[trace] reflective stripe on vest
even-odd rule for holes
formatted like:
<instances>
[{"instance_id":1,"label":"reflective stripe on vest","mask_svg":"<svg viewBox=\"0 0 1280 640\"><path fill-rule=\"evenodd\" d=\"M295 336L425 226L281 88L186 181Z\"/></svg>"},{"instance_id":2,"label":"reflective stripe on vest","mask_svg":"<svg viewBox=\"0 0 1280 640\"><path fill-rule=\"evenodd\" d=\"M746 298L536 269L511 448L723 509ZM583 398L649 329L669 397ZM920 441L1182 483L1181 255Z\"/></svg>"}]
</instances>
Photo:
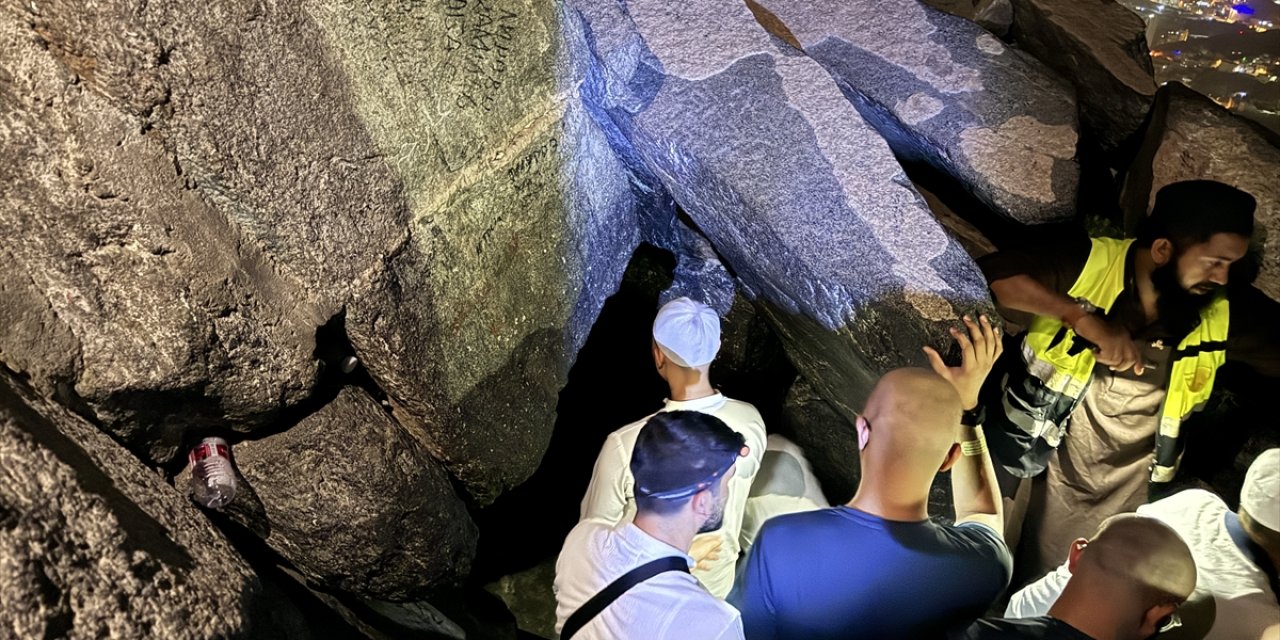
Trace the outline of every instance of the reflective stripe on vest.
<instances>
[{"instance_id":1,"label":"reflective stripe on vest","mask_svg":"<svg viewBox=\"0 0 1280 640\"><path fill-rule=\"evenodd\" d=\"M1179 344L1173 356L1167 394L1162 408L1159 429L1157 435L1152 480L1158 482L1167 482L1173 479L1182 455L1181 424L1193 413L1204 407L1212 392L1217 371L1226 361L1226 343L1229 327L1229 304L1225 294L1220 296L1201 311L1201 322Z\"/></svg>"},{"instance_id":2,"label":"reflective stripe on vest","mask_svg":"<svg viewBox=\"0 0 1280 640\"><path fill-rule=\"evenodd\" d=\"M1152 482L1172 481L1182 454L1181 423L1205 404L1211 394L1217 369L1225 362L1225 343L1229 326L1229 304L1224 294L1201 310L1201 322L1180 343L1173 357L1166 395L1162 408L1155 448L1155 459L1151 471ZM1023 357L1030 373L1044 382L1050 390L1078 400L1092 378L1096 362L1093 350L1084 349L1074 355L1068 354L1076 334L1057 318L1035 316L1023 342ZM1084 269L1067 294L1074 299L1082 299L1107 313L1124 289L1127 253L1133 241L1093 237L1090 253ZM1069 415L1060 417L1065 422Z\"/></svg>"},{"instance_id":3,"label":"reflective stripe on vest","mask_svg":"<svg viewBox=\"0 0 1280 640\"><path fill-rule=\"evenodd\" d=\"M1092 377L1095 361L1094 351L1086 349L1072 355L1068 353L1076 334L1056 317L1035 316L1024 339L1023 348L1024 361L1033 375L1043 381L1049 389L1077 400ZM1094 238L1089 256L1082 272L1068 292L1068 296L1077 300L1083 299L1107 313L1124 289L1126 253L1133 240L1117 240L1106 238Z\"/></svg>"}]
</instances>

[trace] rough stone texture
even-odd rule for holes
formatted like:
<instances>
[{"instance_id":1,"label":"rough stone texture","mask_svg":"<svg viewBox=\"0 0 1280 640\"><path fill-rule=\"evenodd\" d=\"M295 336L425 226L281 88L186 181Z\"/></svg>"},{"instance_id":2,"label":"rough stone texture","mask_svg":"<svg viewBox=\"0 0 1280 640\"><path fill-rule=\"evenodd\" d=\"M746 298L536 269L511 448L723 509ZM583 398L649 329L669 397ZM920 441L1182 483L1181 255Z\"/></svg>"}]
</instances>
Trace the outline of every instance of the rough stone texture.
<instances>
[{"instance_id":1,"label":"rough stone texture","mask_svg":"<svg viewBox=\"0 0 1280 640\"><path fill-rule=\"evenodd\" d=\"M233 452L239 469L265 508L267 543L319 584L327 588L394 601L408 600L425 594L432 587L467 573L475 548L476 530L463 505L453 494L447 475L420 451L421 445L396 424L376 401L359 388L347 387L329 404L283 433L239 444ZM245 525L262 531L262 526Z\"/></svg>"},{"instance_id":2,"label":"rough stone texture","mask_svg":"<svg viewBox=\"0 0 1280 640\"><path fill-rule=\"evenodd\" d=\"M1067 78L1076 88L1079 102L1081 126L1091 131L1105 151L1115 151L1137 134L1150 109L1156 89L1146 38L1146 26L1139 16L1114 0L1013 0L1014 9L1011 36L1018 45Z\"/></svg>"},{"instance_id":3,"label":"rough stone texture","mask_svg":"<svg viewBox=\"0 0 1280 640\"><path fill-rule=\"evenodd\" d=\"M1149 211L1160 188L1173 182L1192 179L1218 180L1249 192L1258 201L1255 216L1255 243L1263 243L1261 268L1255 286L1274 300L1280 300L1280 179L1280 141L1275 134L1253 122L1235 115L1203 96L1178 83L1171 83L1161 88L1148 132L1140 152L1125 180L1123 198L1127 226L1131 229Z\"/></svg>"},{"instance_id":4,"label":"rough stone texture","mask_svg":"<svg viewBox=\"0 0 1280 640\"><path fill-rule=\"evenodd\" d=\"M974 19L976 8L976 4L975 0L919 0L924 4L926 4L936 9L970 20Z\"/></svg>"},{"instance_id":5,"label":"rough stone texture","mask_svg":"<svg viewBox=\"0 0 1280 640\"><path fill-rule=\"evenodd\" d=\"M534 0L458 1L431 4L361 0L322 0L306 3L349 80L357 109L377 146L404 183L410 238L404 252L392 257L370 295L358 295L347 311L349 336L375 379L391 397L401 421L420 431L430 450L481 504L525 479L536 467L551 435L557 392L605 297L615 289L639 235L628 178L593 123L562 103L557 86L554 5Z\"/></svg>"},{"instance_id":6,"label":"rough stone texture","mask_svg":"<svg viewBox=\"0 0 1280 640\"><path fill-rule=\"evenodd\" d=\"M485 585L485 589L501 599L516 618L519 628L538 637L547 638L555 638L556 602L553 588L555 573L555 558L520 572L502 577L496 581Z\"/></svg>"},{"instance_id":7,"label":"rough stone texture","mask_svg":"<svg viewBox=\"0 0 1280 640\"><path fill-rule=\"evenodd\" d=\"M554 7L535 0L454 0L435 4L325 0L277 4L232 0L183 4L112 0L86 8L64 0L34 0L0 12L0 184L0 232L25 239L0 254L16 275L0 284L0 359L67 404L91 414L138 453L155 462L169 462L197 432L227 428L250 432L306 399L316 380L315 329L340 315L363 363L396 405L397 415L480 503L524 479L535 468L549 437L557 391L600 306L616 285L639 235L631 180L591 120L566 108L555 81Z\"/></svg>"},{"instance_id":8,"label":"rough stone texture","mask_svg":"<svg viewBox=\"0 0 1280 640\"><path fill-rule=\"evenodd\" d=\"M1010 0L980 0L975 6L973 19L975 23L1003 39L1008 33L1013 23L1013 7Z\"/></svg>"},{"instance_id":9,"label":"rough stone texture","mask_svg":"<svg viewBox=\"0 0 1280 640\"><path fill-rule=\"evenodd\" d=\"M1067 219L1074 215L1079 168L1074 160L1077 138L1074 93L1041 64L1010 48L976 24L917 3L859 1L816 3L803 0L752 0L758 18L773 34L799 48L824 66L865 119L882 134L899 157L929 163L960 181L988 206L1014 220L1031 224Z\"/></svg>"},{"instance_id":10,"label":"rough stone texture","mask_svg":"<svg viewBox=\"0 0 1280 640\"><path fill-rule=\"evenodd\" d=\"M36 395L7 370L0 370L0 636L19 638L89 638L116 637L211 638L248 637L265 630L252 624L251 614L262 591L258 579L227 542L193 506L117 444L90 424Z\"/></svg>"},{"instance_id":11,"label":"rough stone texture","mask_svg":"<svg viewBox=\"0 0 1280 640\"><path fill-rule=\"evenodd\" d=\"M303 398L314 377L312 334L325 312L310 296L295 296L297 287L244 233L249 230L230 216L271 217L265 210L237 210L241 202L218 209L211 200L227 185L196 186L207 178L197 163L176 155L156 126L170 126L173 106L192 100L173 75L197 65L149 32L118 28L131 21L124 3L105 5L90 13L75 3L35 3L8 6L0 17L0 175L0 233L23 241L8 244L2 257L10 274L0 286L0 356L7 365L30 376L41 391L84 402L105 425L141 454L161 462L174 456L188 427L221 423L244 430L271 418L281 408ZM265 169L252 177L285 198L290 192ZM252 135L252 124L225 126L226 139ZM313 236L327 236L324 222L308 223ZM306 149L305 137L290 148L301 156ZM204 91L227 90L226 79ZM376 186L376 181L353 175L355 181ZM277 152L263 139L261 153ZM251 166L252 157L236 157L237 162Z\"/></svg>"},{"instance_id":12,"label":"rough stone texture","mask_svg":"<svg viewBox=\"0 0 1280 640\"><path fill-rule=\"evenodd\" d=\"M941 225L949 231L972 258L976 259L996 251L996 247L992 241L984 235L982 231L951 209L937 196L918 184L914 184L916 190L921 193L933 214Z\"/></svg>"},{"instance_id":13,"label":"rough stone texture","mask_svg":"<svg viewBox=\"0 0 1280 640\"><path fill-rule=\"evenodd\" d=\"M782 432L803 450L830 503L836 505L847 503L856 493L861 474L855 426L817 394L813 385L803 378L798 378L788 392L784 407ZM946 523L954 522L955 513L949 474L939 474L932 484L928 504L929 516L936 521Z\"/></svg>"},{"instance_id":14,"label":"rough stone texture","mask_svg":"<svg viewBox=\"0 0 1280 640\"><path fill-rule=\"evenodd\" d=\"M930 340L945 348L943 325L957 316L957 306L966 311L988 304L985 282L961 247L939 227L878 134L865 123L818 64L774 43L744 5L729 1L678 6L648 0L617 5L583 2L565 3L566 46L576 58L580 79L579 97L621 156L657 177L714 247L751 299L757 300L785 342L793 361L822 384L823 394L852 417L873 381L883 371L909 362L923 364L920 346Z\"/></svg>"},{"instance_id":15,"label":"rough stone texture","mask_svg":"<svg viewBox=\"0 0 1280 640\"><path fill-rule=\"evenodd\" d=\"M856 492L859 475L859 464L856 431L853 423L839 414L834 407L819 396L815 387L804 378L798 378L788 390L784 405L781 432L803 450L830 504L842 504L848 502Z\"/></svg>"}]
</instances>

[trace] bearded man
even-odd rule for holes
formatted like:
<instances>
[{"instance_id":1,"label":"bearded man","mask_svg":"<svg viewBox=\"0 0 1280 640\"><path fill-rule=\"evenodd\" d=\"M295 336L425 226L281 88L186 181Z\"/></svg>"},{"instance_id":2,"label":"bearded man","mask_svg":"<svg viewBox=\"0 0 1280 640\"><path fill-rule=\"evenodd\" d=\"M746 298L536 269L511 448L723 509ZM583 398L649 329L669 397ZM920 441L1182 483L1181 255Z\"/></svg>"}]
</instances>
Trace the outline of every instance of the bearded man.
<instances>
[{"instance_id":1,"label":"bearded man","mask_svg":"<svg viewBox=\"0 0 1280 640\"><path fill-rule=\"evenodd\" d=\"M1134 510L1173 479L1185 448L1183 422L1209 400L1219 368L1230 360L1251 367L1264 376L1280 376L1280 334L1275 303L1247 284L1226 289L1230 279L1249 269L1255 199L1247 193L1214 181L1185 181L1163 187L1135 239L1084 238L1057 246L998 252L979 261L996 300L1010 320L1027 325L1017 362L1003 378L1001 402L988 406L988 437L1007 497L1017 479L1038 476L1023 497L1029 496L1017 566L1033 575L1061 563L1071 540L1090 535L1107 516Z\"/></svg>"}]
</instances>

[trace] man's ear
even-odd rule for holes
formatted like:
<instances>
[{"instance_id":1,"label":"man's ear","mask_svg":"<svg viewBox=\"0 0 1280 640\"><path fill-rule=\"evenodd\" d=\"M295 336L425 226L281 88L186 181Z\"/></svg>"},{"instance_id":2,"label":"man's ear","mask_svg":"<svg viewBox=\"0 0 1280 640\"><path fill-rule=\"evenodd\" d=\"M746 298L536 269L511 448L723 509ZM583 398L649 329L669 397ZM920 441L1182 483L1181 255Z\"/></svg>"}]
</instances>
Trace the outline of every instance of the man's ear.
<instances>
[{"instance_id":1,"label":"man's ear","mask_svg":"<svg viewBox=\"0 0 1280 640\"><path fill-rule=\"evenodd\" d=\"M695 515L700 518L704 518L710 516L714 512L716 499L709 487L697 492L690 498L690 505Z\"/></svg>"},{"instance_id":2,"label":"man's ear","mask_svg":"<svg viewBox=\"0 0 1280 640\"><path fill-rule=\"evenodd\" d=\"M961 444L957 442L952 444L951 448L949 449L941 467L939 468L939 472L944 472L950 470L953 465L959 460L962 454L962 449Z\"/></svg>"},{"instance_id":3,"label":"man's ear","mask_svg":"<svg viewBox=\"0 0 1280 640\"><path fill-rule=\"evenodd\" d=\"M651 340L651 348L655 366L659 370L661 370L667 361L665 354L659 346L656 340Z\"/></svg>"},{"instance_id":4,"label":"man's ear","mask_svg":"<svg viewBox=\"0 0 1280 640\"><path fill-rule=\"evenodd\" d=\"M865 450L871 435L871 428L870 424L863 416L859 415L855 421L855 427L857 434L859 451Z\"/></svg>"},{"instance_id":5,"label":"man's ear","mask_svg":"<svg viewBox=\"0 0 1280 640\"><path fill-rule=\"evenodd\" d=\"M1163 266L1171 260L1174 254L1174 248L1172 242L1166 238L1158 238L1152 244L1150 249L1152 259L1156 266Z\"/></svg>"},{"instance_id":6,"label":"man's ear","mask_svg":"<svg viewBox=\"0 0 1280 640\"><path fill-rule=\"evenodd\" d=\"M1080 557L1087 546L1088 540L1084 538L1078 538L1073 541L1069 550L1067 562L1068 571L1075 574L1076 566Z\"/></svg>"},{"instance_id":7,"label":"man's ear","mask_svg":"<svg viewBox=\"0 0 1280 640\"><path fill-rule=\"evenodd\" d=\"M1179 606L1175 604L1170 603L1156 605L1146 610L1141 621L1141 627L1137 637L1144 638L1148 638L1154 636L1159 629L1160 624L1162 620L1176 611Z\"/></svg>"}]
</instances>

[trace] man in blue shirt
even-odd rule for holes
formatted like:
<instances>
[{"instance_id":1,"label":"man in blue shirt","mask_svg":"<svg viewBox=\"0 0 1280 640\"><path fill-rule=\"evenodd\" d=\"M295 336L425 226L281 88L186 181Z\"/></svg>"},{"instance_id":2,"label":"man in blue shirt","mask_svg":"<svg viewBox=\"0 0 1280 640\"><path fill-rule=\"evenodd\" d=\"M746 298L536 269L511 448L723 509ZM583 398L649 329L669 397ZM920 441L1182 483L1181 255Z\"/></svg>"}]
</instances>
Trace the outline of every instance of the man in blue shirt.
<instances>
[{"instance_id":1,"label":"man in blue shirt","mask_svg":"<svg viewBox=\"0 0 1280 640\"><path fill-rule=\"evenodd\" d=\"M934 350L925 348L933 369L899 369L886 374L877 384L856 424L862 475L857 493L848 505L773 518L763 526L729 599L742 613L747 640L762 638L826 638L923 639L942 636L948 626L969 622L982 614L1008 583L1012 562L1002 538L1001 501L977 414L979 388L1001 351L999 335L984 316L977 322L965 317L968 334L952 329L964 355L960 367L947 368ZM953 527L932 523L927 512L929 489L936 473L950 469L957 522Z\"/></svg>"}]
</instances>

